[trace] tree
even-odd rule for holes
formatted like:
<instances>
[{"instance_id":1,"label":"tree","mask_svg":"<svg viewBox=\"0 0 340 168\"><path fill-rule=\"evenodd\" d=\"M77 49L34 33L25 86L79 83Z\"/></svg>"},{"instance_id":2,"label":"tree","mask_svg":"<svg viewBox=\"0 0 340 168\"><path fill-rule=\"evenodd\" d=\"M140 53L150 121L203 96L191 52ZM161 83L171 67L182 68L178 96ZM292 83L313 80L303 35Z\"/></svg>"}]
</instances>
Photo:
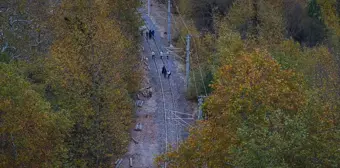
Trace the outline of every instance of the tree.
<instances>
[{"instance_id":1,"label":"tree","mask_svg":"<svg viewBox=\"0 0 340 168\"><path fill-rule=\"evenodd\" d=\"M33 2L29 2L22 0L11 1L9 0L5 0L0 3L2 15L0 19L1 26L0 37L0 45L1 49L0 51L1 55L6 54L9 58L10 61L17 60L21 60L30 61L34 60L38 56L42 55L38 53L46 53L51 40L49 27L47 23L50 16L50 10L53 3L52 1L48 1L38 0Z\"/></svg>"},{"instance_id":2,"label":"tree","mask_svg":"<svg viewBox=\"0 0 340 168\"><path fill-rule=\"evenodd\" d=\"M69 110L70 115L73 122L73 126L70 136L67 140L70 150L68 161L64 164L71 166L105 167L110 165L112 160L116 159L125 152L128 144L128 131L131 122L132 104L128 94L128 88L127 83L134 80L129 78L133 77L135 69L126 69L137 64L130 61L138 58L131 59L130 53L127 49L132 45L123 34L116 21L110 19L110 9L108 5L112 2L107 0L99 1L92 1L78 0L76 1L64 1L56 13L54 20L56 40L52 46L51 53L51 57L45 61L50 70L50 83L53 92L56 96L58 106L62 109Z\"/></svg>"},{"instance_id":3,"label":"tree","mask_svg":"<svg viewBox=\"0 0 340 168\"><path fill-rule=\"evenodd\" d=\"M327 26L334 31L337 36L340 36L340 23L339 25L340 19L339 14L337 10L337 3L339 3L335 0L324 1L322 0L317 0L317 1L320 6L321 10L321 14Z\"/></svg>"},{"instance_id":4,"label":"tree","mask_svg":"<svg viewBox=\"0 0 340 168\"><path fill-rule=\"evenodd\" d=\"M282 109L284 115L290 116L294 116L301 111L305 103L305 96L303 88L303 83L300 79L299 75L290 70L282 70L279 65L271 58L267 52L259 51L255 51L251 53L243 53L233 61L231 65L225 65L221 67L215 77L215 81L212 86L214 90L212 94L207 100L205 108L209 119L195 129L192 136L181 146L179 152L173 151L162 158L167 159L172 166L181 166L185 167L187 162L194 167L206 164L210 167L226 167L228 164L237 166L239 163L233 161L236 154L231 150L239 147L240 143L245 142L238 135L239 128L243 125L247 125L253 130L259 128L273 129L286 121L281 114L279 122L276 126L271 120L270 116Z\"/></svg>"},{"instance_id":5,"label":"tree","mask_svg":"<svg viewBox=\"0 0 340 168\"><path fill-rule=\"evenodd\" d=\"M51 166L56 167L61 166L61 161L64 159L63 156L67 151L63 142L63 138L68 129L69 123L66 117L63 116L63 113L52 113L50 106L40 95L31 88L30 84L17 74L17 70L10 65L0 63L0 114L1 126L0 130L1 140L1 150L0 157L2 161L0 165L3 167L47 167Z\"/></svg>"}]
</instances>

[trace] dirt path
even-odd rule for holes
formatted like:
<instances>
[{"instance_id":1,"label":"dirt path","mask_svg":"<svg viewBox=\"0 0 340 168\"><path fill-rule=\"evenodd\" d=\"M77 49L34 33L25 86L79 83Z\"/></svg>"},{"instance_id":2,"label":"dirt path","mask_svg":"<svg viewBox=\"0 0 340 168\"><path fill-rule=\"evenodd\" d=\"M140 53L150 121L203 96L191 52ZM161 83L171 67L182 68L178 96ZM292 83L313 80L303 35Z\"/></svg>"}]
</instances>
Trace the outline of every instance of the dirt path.
<instances>
[{"instance_id":1,"label":"dirt path","mask_svg":"<svg viewBox=\"0 0 340 168\"><path fill-rule=\"evenodd\" d=\"M154 158L167 150L169 145L176 147L182 140L186 138L188 134L187 129L189 124L193 122L190 118L195 110L196 104L186 100L183 67L182 63L177 61L170 55L169 59L160 59L159 52L161 51L166 52L166 49L163 47L167 45L166 35L163 34L166 29L166 12L164 12L165 8L162 8L153 1L152 13L150 18L146 15L147 10L145 5L140 11L147 27L155 30L155 40L148 40L144 39L142 44L145 50L141 53L145 63L146 75L145 87L151 86L153 94L151 98L141 98L144 102L142 106L137 109L136 114L136 122L142 124L142 131L137 131L131 130L131 135L138 143L131 141L128 149L128 153L124 156L123 161L120 167L129 167L129 158L132 158L133 162L133 167L146 168L157 167L154 163ZM171 71L171 75L169 79L162 76L161 69L164 64ZM151 51L156 52L156 59L151 58Z\"/></svg>"}]
</instances>

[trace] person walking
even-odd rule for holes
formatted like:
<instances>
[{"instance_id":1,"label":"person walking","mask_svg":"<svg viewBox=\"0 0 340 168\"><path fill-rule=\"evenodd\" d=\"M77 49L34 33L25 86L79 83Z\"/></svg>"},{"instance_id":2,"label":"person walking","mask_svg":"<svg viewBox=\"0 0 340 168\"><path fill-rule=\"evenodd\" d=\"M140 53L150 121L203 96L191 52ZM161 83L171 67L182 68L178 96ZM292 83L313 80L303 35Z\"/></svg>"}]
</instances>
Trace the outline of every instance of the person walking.
<instances>
[{"instance_id":1,"label":"person walking","mask_svg":"<svg viewBox=\"0 0 340 168\"><path fill-rule=\"evenodd\" d=\"M149 31L146 31L146 40L150 39L149 38Z\"/></svg>"},{"instance_id":2,"label":"person walking","mask_svg":"<svg viewBox=\"0 0 340 168\"><path fill-rule=\"evenodd\" d=\"M154 35L155 31L153 30L151 31L152 37L153 39L154 37Z\"/></svg>"},{"instance_id":3,"label":"person walking","mask_svg":"<svg viewBox=\"0 0 340 168\"><path fill-rule=\"evenodd\" d=\"M153 38L152 37L152 30L149 30L149 39Z\"/></svg>"},{"instance_id":4,"label":"person walking","mask_svg":"<svg viewBox=\"0 0 340 168\"><path fill-rule=\"evenodd\" d=\"M170 70L167 71L168 79L169 79L171 74Z\"/></svg>"},{"instance_id":5,"label":"person walking","mask_svg":"<svg viewBox=\"0 0 340 168\"><path fill-rule=\"evenodd\" d=\"M167 71L165 65L163 65L162 69L162 73L164 76L165 79L166 77L166 75Z\"/></svg>"},{"instance_id":6,"label":"person walking","mask_svg":"<svg viewBox=\"0 0 340 168\"><path fill-rule=\"evenodd\" d=\"M168 50L166 54L167 55L167 59L169 59L169 56L170 54Z\"/></svg>"},{"instance_id":7,"label":"person walking","mask_svg":"<svg viewBox=\"0 0 340 168\"><path fill-rule=\"evenodd\" d=\"M152 59L156 58L155 57L155 52L153 50L151 54L152 54Z\"/></svg>"},{"instance_id":8,"label":"person walking","mask_svg":"<svg viewBox=\"0 0 340 168\"><path fill-rule=\"evenodd\" d=\"M161 60L163 57L163 52L161 50L160 55Z\"/></svg>"}]
</instances>

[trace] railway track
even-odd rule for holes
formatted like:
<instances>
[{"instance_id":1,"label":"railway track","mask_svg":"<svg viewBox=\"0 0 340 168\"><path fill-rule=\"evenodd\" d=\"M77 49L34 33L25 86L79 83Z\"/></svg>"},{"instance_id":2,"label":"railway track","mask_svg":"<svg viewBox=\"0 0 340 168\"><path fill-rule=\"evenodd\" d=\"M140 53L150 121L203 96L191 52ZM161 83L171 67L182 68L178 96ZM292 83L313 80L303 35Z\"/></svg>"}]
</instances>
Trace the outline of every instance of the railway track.
<instances>
[{"instance_id":1,"label":"railway track","mask_svg":"<svg viewBox=\"0 0 340 168\"><path fill-rule=\"evenodd\" d=\"M153 60L154 66L158 75L158 80L160 84L160 87L162 96L164 117L165 127L165 147L164 152L167 152L169 146L176 147L178 146L180 137L179 134L179 121L173 119L180 117L175 115L174 111L176 111L176 103L173 92L173 87L171 77L170 75L170 78L163 78L161 72L160 74L160 69L163 67L159 66L159 63L169 66L172 62L168 59L167 59L166 55L163 55L163 59L160 59L160 52L166 53L164 49L160 46L157 44L157 40L154 38L150 39L146 39L149 50L155 52L155 58L153 59L150 57ZM149 30L148 26L147 28L146 26L147 30ZM175 74L170 74L173 75Z\"/></svg>"}]
</instances>

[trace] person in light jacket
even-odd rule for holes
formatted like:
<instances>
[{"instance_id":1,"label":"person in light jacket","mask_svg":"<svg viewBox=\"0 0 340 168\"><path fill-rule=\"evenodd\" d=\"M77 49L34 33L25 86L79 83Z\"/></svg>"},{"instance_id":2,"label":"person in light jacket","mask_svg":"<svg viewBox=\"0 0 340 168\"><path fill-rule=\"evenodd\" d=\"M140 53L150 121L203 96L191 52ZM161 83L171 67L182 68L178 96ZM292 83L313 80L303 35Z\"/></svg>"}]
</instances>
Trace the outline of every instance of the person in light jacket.
<instances>
[{"instance_id":1,"label":"person in light jacket","mask_svg":"<svg viewBox=\"0 0 340 168\"><path fill-rule=\"evenodd\" d=\"M151 54L152 54L152 59L156 58L155 57L155 52L153 50Z\"/></svg>"},{"instance_id":2,"label":"person in light jacket","mask_svg":"<svg viewBox=\"0 0 340 168\"><path fill-rule=\"evenodd\" d=\"M167 71L168 79L169 79L171 74L170 70Z\"/></svg>"},{"instance_id":3,"label":"person in light jacket","mask_svg":"<svg viewBox=\"0 0 340 168\"><path fill-rule=\"evenodd\" d=\"M164 54L163 53L161 50L160 55L161 60L162 59Z\"/></svg>"}]
</instances>

